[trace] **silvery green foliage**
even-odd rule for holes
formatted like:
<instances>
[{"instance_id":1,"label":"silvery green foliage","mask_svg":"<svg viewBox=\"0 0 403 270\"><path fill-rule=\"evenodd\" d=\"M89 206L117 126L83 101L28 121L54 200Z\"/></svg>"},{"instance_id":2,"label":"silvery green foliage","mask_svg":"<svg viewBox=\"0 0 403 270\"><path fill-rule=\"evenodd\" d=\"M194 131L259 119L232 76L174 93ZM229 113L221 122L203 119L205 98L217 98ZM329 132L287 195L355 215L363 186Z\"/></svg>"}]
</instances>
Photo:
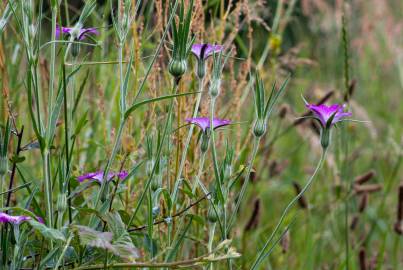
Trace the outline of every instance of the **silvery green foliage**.
<instances>
[{"instance_id":1,"label":"silvery green foliage","mask_svg":"<svg viewBox=\"0 0 403 270\"><path fill-rule=\"evenodd\" d=\"M103 249L107 250L115 255L132 261L140 256L137 249L134 245L118 213L109 213L104 217L107 221L108 226L110 230L109 232L104 232L98 231L86 226L74 225L73 227L76 231L80 240L80 243L85 246L89 246Z\"/></svg>"}]
</instances>

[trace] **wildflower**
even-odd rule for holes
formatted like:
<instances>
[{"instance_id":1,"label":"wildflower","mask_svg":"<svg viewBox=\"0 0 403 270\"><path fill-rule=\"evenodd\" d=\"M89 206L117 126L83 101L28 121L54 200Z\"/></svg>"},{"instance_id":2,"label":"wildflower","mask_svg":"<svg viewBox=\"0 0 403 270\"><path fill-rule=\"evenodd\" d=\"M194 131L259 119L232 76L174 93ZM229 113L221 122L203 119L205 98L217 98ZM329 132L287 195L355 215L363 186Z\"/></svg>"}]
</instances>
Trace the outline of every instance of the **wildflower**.
<instances>
[{"instance_id":1,"label":"wildflower","mask_svg":"<svg viewBox=\"0 0 403 270\"><path fill-rule=\"evenodd\" d=\"M76 41L80 41L89 36L89 34L93 34L98 35L99 33L96 29L96 28L81 28L79 23L77 26L73 27L65 27L57 26L56 29L56 37L59 38L62 34L66 34L70 36L72 40ZM79 54L80 48L80 44L73 43L71 53L73 57L75 57Z\"/></svg>"},{"instance_id":2,"label":"wildflower","mask_svg":"<svg viewBox=\"0 0 403 270\"><path fill-rule=\"evenodd\" d=\"M30 217L26 216L12 216L2 212L0 212L0 223L11 223L15 225L18 225L23 222L31 219Z\"/></svg>"},{"instance_id":3,"label":"wildflower","mask_svg":"<svg viewBox=\"0 0 403 270\"><path fill-rule=\"evenodd\" d=\"M198 62L197 69L197 75L199 79L200 79L204 78L206 71L205 65L205 61L207 58L215 53L221 52L223 50L223 46L222 45L202 44L194 44L191 49L191 51L195 56L196 57Z\"/></svg>"},{"instance_id":4,"label":"wildflower","mask_svg":"<svg viewBox=\"0 0 403 270\"><path fill-rule=\"evenodd\" d=\"M103 171L96 171L98 172L87 173L77 177L78 182L82 182L86 180L91 181L96 181L100 183L102 183L103 177ZM122 179L126 178L128 174L126 171L122 171L120 172L109 172L108 174L107 181L109 181L113 179L115 177Z\"/></svg>"},{"instance_id":5,"label":"wildflower","mask_svg":"<svg viewBox=\"0 0 403 270\"><path fill-rule=\"evenodd\" d=\"M88 36L89 34L93 34L97 35L100 33L95 29L97 28L83 28L71 27L67 27L57 26L56 29L56 37L60 38L59 37L63 34L66 34L71 36L76 40L82 40Z\"/></svg>"},{"instance_id":6,"label":"wildflower","mask_svg":"<svg viewBox=\"0 0 403 270\"><path fill-rule=\"evenodd\" d=\"M195 124L201 128L203 132L202 134L201 149L203 153L207 151L209 142L210 133L206 131L211 128L210 127L210 119L207 117L199 117L195 118L187 118L186 120L188 123ZM225 126L230 124L231 122L230 120L214 118L213 121L213 130L217 129L217 128Z\"/></svg>"},{"instance_id":7,"label":"wildflower","mask_svg":"<svg viewBox=\"0 0 403 270\"><path fill-rule=\"evenodd\" d=\"M206 132L207 129L210 128L210 119L207 117L199 117L195 118L187 118L186 120L188 123L195 124L201 128L203 132ZM213 129L217 129L217 128L225 126L230 124L231 122L230 120L214 118L213 121Z\"/></svg>"},{"instance_id":8,"label":"wildflower","mask_svg":"<svg viewBox=\"0 0 403 270\"><path fill-rule=\"evenodd\" d=\"M311 111L312 111L315 116L320 122L322 126L322 127L326 127L327 124L332 125L336 124L336 123L341 121L345 118L350 116L353 114L350 112L345 112L345 105L334 104L330 106L324 105L325 104L318 105L310 104L306 104L306 107ZM331 119L329 118L332 118L330 123L327 122ZM334 114L333 118L332 117Z\"/></svg>"},{"instance_id":9,"label":"wildflower","mask_svg":"<svg viewBox=\"0 0 403 270\"><path fill-rule=\"evenodd\" d=\"M307 108L313 113L315 118L320 122L322 128L321 131L321 144L324 150L328 147L330 141L331 133L331 127L338 122L343 121L343 119L352 115L351 112L345 112L345 105L334 104L329 106L323 104L319 105L309 104L305 101Z\"/></svg>"},{"instance_id":10,"label":"wildflower","mask_svg":"<svg viewBox=\"0 0 403 270\"><path fill-rule=\"evenodd\" d=\"M215 53L221 52L223 50L223 46L222 45L202 44L195 44L193 45L192 46L191 51L195 56L198 60L206 60L207 58Z\"/></svg>"}]
</instances>

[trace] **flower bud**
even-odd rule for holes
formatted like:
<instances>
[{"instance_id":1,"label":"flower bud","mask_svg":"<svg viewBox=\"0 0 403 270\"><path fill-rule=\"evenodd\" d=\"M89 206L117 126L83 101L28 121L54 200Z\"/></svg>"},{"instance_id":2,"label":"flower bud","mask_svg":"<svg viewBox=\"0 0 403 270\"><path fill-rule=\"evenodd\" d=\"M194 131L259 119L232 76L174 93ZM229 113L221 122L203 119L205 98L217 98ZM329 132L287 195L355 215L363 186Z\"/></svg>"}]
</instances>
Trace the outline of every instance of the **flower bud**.
<instances>
[{"instance_id":1,"label":"flower bud","mask_svg":"<svg viewBox=\"0 0 403 270\"><path fill-rule=\"evenodd\" d=\"M64 212L66 210L67 206L67 197L65 193L62 193L58 195L57 200L57 211L60 212Z\"/></svg>"},{"instance_id":2,"label":"flower bud","mask_svg":"<svg viewBox=\"0 0 403 270\"><path fill-rule=\"evenodd\" d=\"M320 141L323 149L326 149L329 145L331 137L331 128L322 128L321 130Z\"/></svg>"},{"instance_id":3,"label":"flower bud","mask_svg":"<svg viewBox=\"0 0 403 270\"><path fill-rule=\"evenodd\" d=\"M187 62L184 60L182 60L172 59L169 64L169 71L175 78L179 78L180 77L186 72L187 68Z\"/></svg>"},{"instance_id":4,"label":"flower bud","mask_svg":"<svg viewBox=\"0 0 403 270\"><path fill-rule=\"evenodd\" d=\"M216 212L213 207L210 206L208 210L207 216L207 220L211 223L216 223L218 219L218 217Z\"/></svg>"},{"instance_id":5,"label":"flower bud","mask_svg":"<svg viewBox=\"0 0 403 270\"><path fill-rule=\"evenodd\" d=\"M0 156L0 175L5 175L8 171L8 163L7 156Z\"/></svg>"},{"instance_id":6,"label":"flower bud","mask_svg":"<svg viewBox=\"0 0 403 270\"><path fill-rule=\"evenodd\" d=\"M197 62L197 73L196 71L197 76L199 79L203 79L206 73L206 68L204 59L199 59Z\"/></svg>"},{"instance_id":7,"label":"flower bud","mask_svg":"<svg viewBox=\"0 0 403 270\"><path fill-rule=\"evenodd\" d=\"M160 178L157 176L153 178L151 182L151 189L152 191L156 191L157 189L161 187L161 184L159 180Z\"/></svg>"},{"instance_id":8,"label":"flower bud","mask_svg":"<svg viewBox=\"0 0 403 270\"><path fill-rule=\"evenodd\" d=\"M266 121L262 119L257 119L254 126L253 133L256 137L260 137L264 135L266 132L267 127L266 126Z\"/></svg>"},{"instance_id":9,"label":"flower bud","mask_svg":"<svg viewBox=\"0 0 403 270\"><path fill-rule=\"evenodd\" d=\"M152 172L154 165L154 160L150 160L146 162L146 172L147 176L150 176Z\"/></svg>"},{"instance_id":10,"label":"flower bud","mask_svg":"<svg viewBox=\"0 0 403 270\"><path fill-rule=\"evenodd\" d=\"M220 93L221 81L220 79L213 79L211 82L209 89L209 93L212 98L216 98L219 94Z\"/></svg>"}]
</instances>

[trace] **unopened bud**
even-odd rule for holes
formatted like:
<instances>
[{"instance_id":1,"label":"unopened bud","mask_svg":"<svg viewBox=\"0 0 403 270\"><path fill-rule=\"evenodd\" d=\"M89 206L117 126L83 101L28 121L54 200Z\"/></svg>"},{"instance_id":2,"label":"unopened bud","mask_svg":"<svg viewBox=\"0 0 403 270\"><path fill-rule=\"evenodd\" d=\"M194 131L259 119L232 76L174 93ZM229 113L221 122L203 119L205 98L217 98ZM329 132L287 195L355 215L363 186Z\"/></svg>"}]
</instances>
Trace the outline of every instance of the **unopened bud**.
<instances>
[{"instance_id":1,"label":"unopened bud","mask_svg":"<svg viewBox=\"0 0 403 270\"><path fill-rule=\"evenodd\" d=\"M151 182L151 189L152 191L156 191L157 189L161 187L160 178L157 176L153 178Z\"/></svg>"},{"instance_id":2,"label":"unopened bud","mask_svg":"<svg viewBox=\"0 0 403 270\"><path fill-rule=\"evenodd\" d=\"M218 219L217 213L216 212L213 208L213 207L210 206L208 210L207 217L207 218L210 223L216 223Z\"/></svg>"},{"instance_id":3,"label":"unopened bud","mask_svg":"<svg viewBox=\"0 0 403 270\"><path fill-rule=\"evenodd\" d=\"M266 121L262 119L257 119L254 126L253 133L256 137L262 137L266 132L267 127L266 126Z\"/></svg>"},{"instance_id":4,"label":"unopened bud","mask_svg":"<svg viewBox=\"0 0 403 270\"><path fill-rule=\"evenodd\" d=\"M184 60L182 60L172 59L169 64L169 70L170 74L174 76L175 78L179 78L186 72L187 68L187 62Z\"/></svg>"},{"instance_id":5,"label":"unopened bud","mask_svg":"<svg viewBox=\"0 0 403 270\"><path fill-rule=\"evenodd\" d=\"M150 176L152 172L154 165L154 160L149 160L148 162L147 160L146 166L146 170L147 176Z\"/></svg>"},{"instance_id":6,"label":"unopened bud","mask_svg":"<svg viewBox=\"0 0 403 270\"><path fill-rule=\"evenodd\" d=\"M57 200L57 211L60 212L64 212L66 210L67 206L67 197L65 193L62 193L58 195Z\"/></svg>"},{"instance_id":7,"label":"unopened bud","mask_svg":"<svg viewBox=\"0 0 403 270\"><path fill-rule=\"evenodd\" d=\"M219 94L220 93L221 81L220 79L213 79L210 84L209 90L209 94L212 98L216 98Z\"/></svg>"}]
</instances>

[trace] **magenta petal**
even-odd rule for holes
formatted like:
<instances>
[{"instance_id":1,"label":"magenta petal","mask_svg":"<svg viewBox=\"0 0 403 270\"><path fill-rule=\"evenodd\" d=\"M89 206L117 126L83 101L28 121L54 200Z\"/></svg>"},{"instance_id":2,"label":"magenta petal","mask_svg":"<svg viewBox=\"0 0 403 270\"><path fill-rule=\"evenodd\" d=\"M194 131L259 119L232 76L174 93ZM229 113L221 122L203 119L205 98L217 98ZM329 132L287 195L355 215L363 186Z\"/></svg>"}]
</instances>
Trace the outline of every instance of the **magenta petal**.
<instances>
[{"instance_id":1,"label":"magenta petal","mask_svg":"<svg viewBox=\"0 0 403 270\"><path fill-rule=\"evenodd\" d=\"M198 59L202 59L204 60L208 58L210 56L215 53L217 53L223 50L223 46L222 45L202 44L196 44L192 45L191 51Z\"/></svg>"},{"instance_id":2,"label":"magenta petal","mask_svg":"<svg viewBox=\"0 0 403 270\"><path fill-rule=\"evenodd\" d=\"M343 120L343 119L352 115L351 112L344 112L345 107L344 105L334 104L330 106L329 106L322 104L321 105L307 104L306 107L318 118L322 125L322 126L326 126L327 123L330 118L334 115L331 125Z\"/></svg>"},{"instance_id":3,"label":"magenta petal","mask_svg":"<svg viewBox=\"0 0 403 270\"><path fill-rule=\"evenodd\" d=\"M99 33L97 29L95 28L81 28L78 35L77 39L79 40L83 40L88 34L93 34L98 35ZM73 31L74 28L72 27L65 27L57 26L56 29L56 37L60 38L61 34L66 34L71 35Z\"/></svg>"},{"instance_id":4,"label":"magenta petal","mask_svg":"<svg viewBox=\"0 0 403 270\"><path fill-rule=\"evenodd\" d=\"M9 223L17 225L23 222L31 219L30 217L26 216L12 216L2 212L0 212L0 223Z\"/></svg>"},{"instance_id":5,"label":"magenta petal","mask_svg":"<svg viewBox=\"0 0 403 270\"><path fill-rule=\"evenodd\" d=\"M83 28L80 30L79 39L80 40L81 40L85 38L88 34L92 34L99 35L99 32L95 29L97 28Z\"/></svg>"},{"instance_id":6,"label":"magenta petal","mask_svg":"<svg viewBox=\"0 0 403 270\"><path fill-rule=\"evenodd\" d=\"M102 183L103 179L103 171L99 171L95 172L87 173L77 177L78 182L82 182L86 180L91 181L96 181L100 183ZM125 171L120 171L122 172L109 172L108 174L107 181L109 181L113 179L115 177L119 177L120 179L124 179L129 174Z\"/></svg>"},{"instance_id":7,"label":"magenta petal","mask_svg":"<svg viewBox=\"0 0 403 270\"><path fill-rule=\"evenodd\" d=\"M206 117L199 117L195 118L187 118L186 120L188 123L195 124L200 127L203 131L206 131L207 128L210 128L210 118ZM214 118L213 121L213 129L215 129L224 126L228 125L232 122L230 120Z\"/></svg>"}]
</instances>

